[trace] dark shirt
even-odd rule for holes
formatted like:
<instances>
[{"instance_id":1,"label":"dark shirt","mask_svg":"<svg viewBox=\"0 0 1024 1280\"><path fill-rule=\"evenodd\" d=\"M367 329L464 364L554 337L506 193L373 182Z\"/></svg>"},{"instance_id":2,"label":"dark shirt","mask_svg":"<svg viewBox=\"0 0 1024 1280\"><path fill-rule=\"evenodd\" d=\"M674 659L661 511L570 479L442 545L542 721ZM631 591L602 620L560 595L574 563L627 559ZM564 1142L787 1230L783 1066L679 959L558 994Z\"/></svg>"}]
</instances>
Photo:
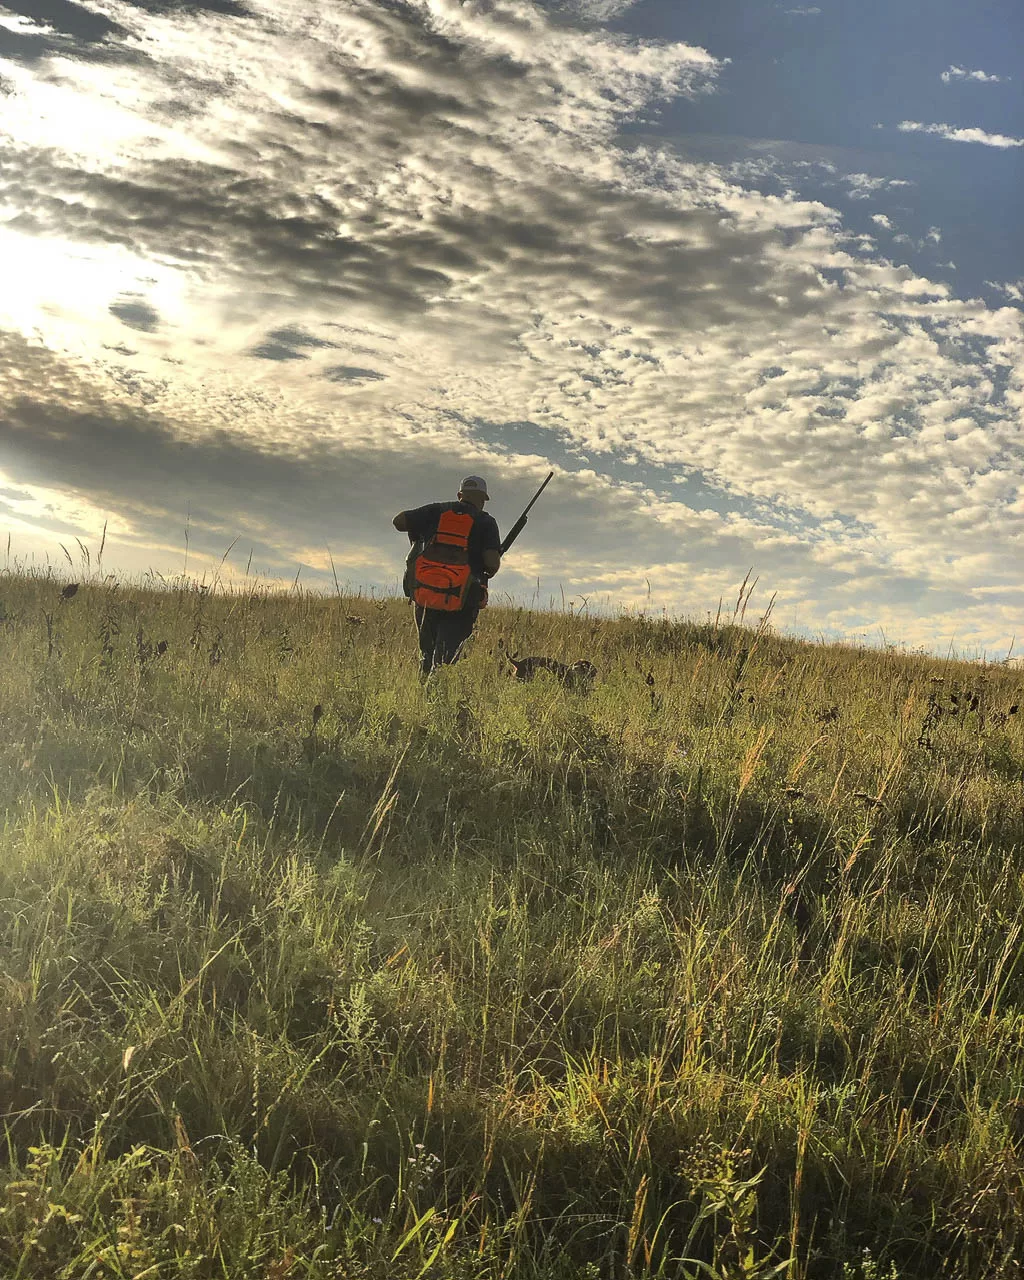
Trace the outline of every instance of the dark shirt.
<instances>
[{"instance_id":1,"label":"dark shirt","mask_svg":"<svg viewBox=\"0 0 1024 1280\"><path fill-rule=\"evenodd\" d=\"M483 510L478 511L471 504L456 502L430 504L405 512L410 540L423 546L436 533L441 514L449 510L475 515L474 523L468 539L468 550L470 569L475 576L482 581L486 578L482 554L487 550L500 551L501 541L498 526L493 517Z\"/></svg>"}]
</instances>

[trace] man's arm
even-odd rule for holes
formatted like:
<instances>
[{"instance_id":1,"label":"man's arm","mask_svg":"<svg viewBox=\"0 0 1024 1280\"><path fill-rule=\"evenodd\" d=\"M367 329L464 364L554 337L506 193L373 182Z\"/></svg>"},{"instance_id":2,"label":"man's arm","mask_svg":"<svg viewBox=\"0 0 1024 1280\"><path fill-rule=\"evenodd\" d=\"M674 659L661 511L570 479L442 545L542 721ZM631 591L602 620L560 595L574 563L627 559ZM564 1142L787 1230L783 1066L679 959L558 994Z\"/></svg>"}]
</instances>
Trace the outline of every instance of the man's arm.
<instances>
[{"instance_id":1,"label":"man's arm","mask_svg":"<svg viewBox=\"0 0 1024 1280\"><path fill-rule=\"evenodd\" d=\"M483 526L483 546L481 552L481 556L484 569L488 577L493 577L498 571L501 561L501 544L500 535L496 521L489 515Z\"/></svg>"},{"instance_id":2,"label":"man's arm","mask_svg":"<svg viewBox=\"0 0 1024 1280\"><path fill-rule=\"evenodd\" d=\"M410 543L429 538L436 531L437 523L442 506L435 503L399 512L393 519L393 526L397 531L407 533Z\"/></svg>"}]
</instances>

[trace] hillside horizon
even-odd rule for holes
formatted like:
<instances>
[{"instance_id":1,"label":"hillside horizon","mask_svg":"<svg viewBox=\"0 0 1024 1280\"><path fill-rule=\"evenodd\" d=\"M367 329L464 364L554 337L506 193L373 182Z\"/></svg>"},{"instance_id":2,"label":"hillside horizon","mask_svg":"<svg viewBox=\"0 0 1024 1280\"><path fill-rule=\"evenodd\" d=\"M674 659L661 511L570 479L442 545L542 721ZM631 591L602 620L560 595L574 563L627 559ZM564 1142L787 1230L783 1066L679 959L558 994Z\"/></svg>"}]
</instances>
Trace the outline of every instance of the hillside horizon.
<instances>
[{"instance_id":1,"label":"hillside horizon","mask_svg":"<svg viewBox=\"0 0 1024 1280\"><path fill-rule=\"evenodd\" d=\"M717 608L693 612L617 604L612 600L564 593L550 594L542 604L537 593L521 601L502 589L500 576L492 587L490 608L586 616L607 622L628 618L644 619L672 626L757 626L757 621L745 622L748 612L752 619L765 618L779 635L805 644L897 652L971 664L1017 666L1024 663L1024 654L1015 654L1016 636L1011 637L1007 653L957 649L953 640L933 648L887 635L882 627L852 634L832 634L825 630L779 624L774 614L775 595L761 584L759 576L750 568L728 596L719 597ZM71 553L61 544L64 560L38 565L9 557L1 576L60 583L121 584L164 592L200 587L224 595L257 589L272 597L288 598L298 591L327 599L362 599L405 603L401 586L400 557L396 557L396 572L388 588L341 579L333 569L327 576L320 570L316 579L303 578L304 563L298 565L293 579L250 568L240 573L226 563L234 544L220 558L211 555L199 571L187 569L166 574L151 568L131 572L102 570L93 566L94 556L84 544L79 544L77 567Z\"/></svg>"}]
</instances>

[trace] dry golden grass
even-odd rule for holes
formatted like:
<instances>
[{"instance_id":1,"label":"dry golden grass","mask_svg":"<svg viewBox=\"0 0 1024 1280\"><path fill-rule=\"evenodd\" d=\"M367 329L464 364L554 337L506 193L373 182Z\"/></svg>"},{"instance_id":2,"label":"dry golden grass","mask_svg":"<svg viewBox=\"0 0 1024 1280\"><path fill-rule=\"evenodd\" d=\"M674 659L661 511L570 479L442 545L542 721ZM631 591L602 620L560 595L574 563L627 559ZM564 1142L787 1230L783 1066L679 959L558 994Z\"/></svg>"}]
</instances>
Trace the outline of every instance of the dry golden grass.
<instances>
[{"instance_id":1,"label":"dry golden grass","mask_svg":"<svg viewBox=\"0 0 1024 1280\"><path fill-rule=\"evenodd\" d=\"M6 814L0 862L0 1096L9 1153L0 1181L0 1273L20 1277L654 1277L1013 1277L1020 1271L1024 1113L1024 744L1018 671L884 651L805 645L760 628L488 610L465 662L420 686L411 621L402 602L83 580L77 593L48 578L0 579L0 787ZM513 679L506 652L594 662L600 675L585 696L542 671L527 685Z\"/></svg>"}]
</instances>

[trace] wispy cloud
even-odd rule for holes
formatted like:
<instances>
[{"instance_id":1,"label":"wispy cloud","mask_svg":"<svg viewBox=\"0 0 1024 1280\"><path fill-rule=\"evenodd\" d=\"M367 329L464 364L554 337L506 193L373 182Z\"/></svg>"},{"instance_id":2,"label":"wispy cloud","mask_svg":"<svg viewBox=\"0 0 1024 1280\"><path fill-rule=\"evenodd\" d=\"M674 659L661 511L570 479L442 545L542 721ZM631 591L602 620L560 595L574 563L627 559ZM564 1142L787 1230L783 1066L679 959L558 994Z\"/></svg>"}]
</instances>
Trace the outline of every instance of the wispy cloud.
<instances>
[{"instance_id":1,"label":"wispy cloud","mask_svg":"<svg viewBox=\"0 0 1024 1280\"><path fill-rule=\"evenodd\" d=\"M802 7L789 8L784 11L786 14L794 16L816 16L822 14L822 8L814 6Z\"/></svg>"},{"instance_id":2,"label":"wispy cloud","mask_svg":"<svg viewBox=\"0 0 1024 1280\"><path fill-rule=\"evenodd\" d=\"M991 288L1006 295L1012 301L1019 303L1024 303L1024 279L1016 282L1002 282L986 281L986 284Z\"/></svg>"},{"instance_id":3,"label":"wispy cloud","mask_svg":"<svg viewBox=\"0 0 1024 1280\"><path fill-rule=\"evenodd\" d=\"M1009 78L993 74L989 74L982 70L970 70L952 64L947 70L941 73L941 80L945 83L968 81L979 83L1000 83Z\"/></svg>"},{"instance_id":4,"label":"wispy cloud","mask_svg":"<svg viewBox=\"0 0 1024 1280\"><path fill-rule=\"evenodd\" d=\"M978 144L1001 149L1024 147L1024 138L1017 138L1005 135L989 133L979 128L962 128L943 123L926 123L904 120L897 127L902 132L924 133L938 136L949 141Z\"/></svg>"},{"instance_id":5,"label":"wispy cloud","mask_svg":"<svg viewBox=\"0 0 1024 1280\"><path fill-rule=\"evenodd\" d=\"M913 185L909 180L901 179L896 179L863 173L850 173L841 176L839 180L848 186L848 196L854 200L862 200L870 198L880 191L887 190L893 190L909 187Z\"/></svg>"},{"instance_id":6,"label":"wispy cloud","mask_svg":"<svg viewBox=\"0 0 1024 1280\"><path fill-rule=\"evenodd\" d=\"M606 22L620 17L637 4L640 0L552 0L552 7L577 17L585 21L598 22Z\"/></svg>"}]
</instances>

